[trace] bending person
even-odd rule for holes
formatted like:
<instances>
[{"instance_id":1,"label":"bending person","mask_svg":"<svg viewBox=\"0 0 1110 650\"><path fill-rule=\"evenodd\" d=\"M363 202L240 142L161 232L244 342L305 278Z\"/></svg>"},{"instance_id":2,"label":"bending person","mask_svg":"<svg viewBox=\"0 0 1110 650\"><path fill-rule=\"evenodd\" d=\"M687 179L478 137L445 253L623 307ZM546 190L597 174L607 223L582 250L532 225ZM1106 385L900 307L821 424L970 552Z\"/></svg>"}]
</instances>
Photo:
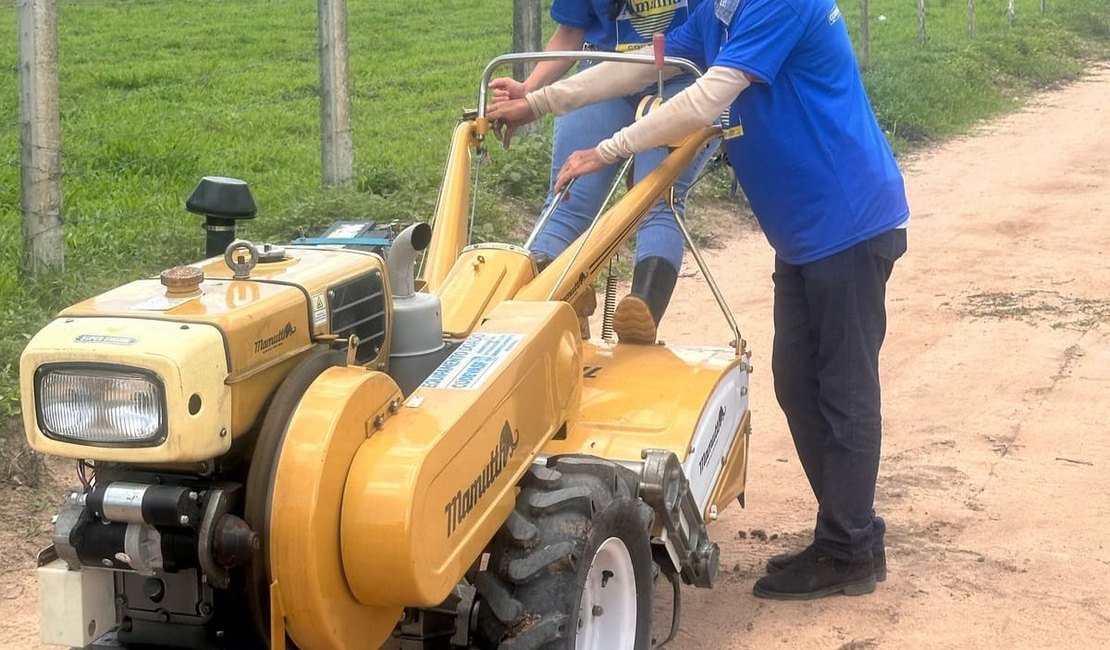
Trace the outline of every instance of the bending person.
<instances>
[{"instance_id":1,"label":"bending person","mask_svg":"<svg viewBox=\"0 0 1110 650\"><path fill-rule=\"evenodd\" d=\"M730 124L743 124L744 135L725 141L729 158L751 206L775 252L772 367L776 395L783 410L802 465L818 504L813 543L799 553L773 557L753 590L757 597L806 600L838 593L867 594L885 577L884 522L873 510L882 434L878 360L886 329L885 290L896 260L905 252L909 213L902 176L866 96L846 27L834 0L718 0L700 6L686 23L667 38L666 53L710 65L705 76L657 110L593 148L572 154L556 178L557 189L575 177L592 174L617 160L696 131L728 108ZM549 112L560 113L643 86L652 73L633 65L606 63L518 100L495 105L489 116L512 126Z\"/></svg>"},{"instance_id":2,"label":"bending person","mask_svg":"<svg viewBox=\"0 0 1110 650\"><path fill-rule=\"evenodd\" d=\"M554 0L550 12L558 27L546 46L547 51L569 50L632 51L651 43L654 32L668 32L683 24L694 7L709 0ZM647 215L637 234L636 252L631 294L619 302L614 317L614 329L622 342L654 343L658 326L673 293L684 252L684 240L667 205L662 200ZM551 172L552 189L560 169L573 152L594 147L633 122L641 98L657 92L654 73L647 81L618 95L559 115L555 120ZM541 265L558 255L585 231L599 211L620 166L609 163L592 176L580 179L566 198L559 203L531 248ZM494 102L519 99L562 78L573 65L571 61L541 61L523 83L504 77L490 83ZM692 183L716 147L709 147L675 184L676 210L684 217L686 196ZM648 174L667 156L666 147L653 147L636 154L632 176L637 182ZM664 85L664 96L671 97L693 83L691 75L670 78ZM581 316L593 311L595 300L591 291L586 305L575 305ZM555 192L553 188L548 194L542 211L549 209ZM582 62L578 70L591 69L591 62Z\"/></svg>"}]
</instances>

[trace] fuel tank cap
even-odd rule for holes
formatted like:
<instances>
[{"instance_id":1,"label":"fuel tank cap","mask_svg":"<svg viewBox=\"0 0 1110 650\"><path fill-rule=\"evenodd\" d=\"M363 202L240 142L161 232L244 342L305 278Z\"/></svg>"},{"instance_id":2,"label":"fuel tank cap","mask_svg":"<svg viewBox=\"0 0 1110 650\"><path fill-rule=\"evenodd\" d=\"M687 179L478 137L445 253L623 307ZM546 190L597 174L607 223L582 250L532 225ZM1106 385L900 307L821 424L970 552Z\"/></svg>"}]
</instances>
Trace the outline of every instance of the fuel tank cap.
<instances>
[{"instance_id":1,"label":"fuel tank cap","mask_svg":"<svg viewBox=\"0 0 1110 650\"><path fill-rule=\"evenodd\" d=\"M202 269L192 266L183 265L162 271L160 275L160 281L169 294L186 294L198 291L199 286L204 279L204 274Z\"/></svg>"}]
</instances>

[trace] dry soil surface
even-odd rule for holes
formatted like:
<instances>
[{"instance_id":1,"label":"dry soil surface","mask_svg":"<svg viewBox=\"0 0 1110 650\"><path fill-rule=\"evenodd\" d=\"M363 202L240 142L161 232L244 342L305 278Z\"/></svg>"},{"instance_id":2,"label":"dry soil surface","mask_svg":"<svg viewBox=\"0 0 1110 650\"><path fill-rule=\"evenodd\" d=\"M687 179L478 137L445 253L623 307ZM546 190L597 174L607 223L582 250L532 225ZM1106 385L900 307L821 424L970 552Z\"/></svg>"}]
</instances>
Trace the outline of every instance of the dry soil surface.
<instances>
[{"instance_id":1,"label":"dry soil surface","mask_svg":"<svg viewBox=\"0 0 1110 650\"><path fill-rule=\"evenodd\" d=\"M674 649L785 647L840 649L1110 647L1110 405L1110 94L1110 67L1101 67L1076 84L1036 97L1025 109L906 163L912 212L909 253L898 263L889 290L889 333L882 360L886 434L876 507L887 517L890 576L871 596L790 603L756 600L749 591L769 555L802 547L810 540L815 506L772 393L770 373L772 253L760 233L743 231L707 257L754 353L752 404L754 418L747 509L731 508L710 529L722 548L722 573L715 591L685 590L681 630ZM37 622L31 553L47 524L51 499L42 504L41 490L8 490L0 499L7 524L1 533L0 648L33 649ZM707 331L724 343L728 337L702 280L688 269L661 335L670 342L705 342Z\"/></svg>"},{"instance_id":2,"label":"dry soil surface","mask_svg":"<svg viewBox=\"0 0 1110 650\"><path fill-rule=\"evenodd\" d=\"M788 603L755 599L749 591L769 555L802 547L811 540L815 505L774 398L770 374L772 254L759 233L747 234L708 259L754 353L753 418L746 510L727 510L709 531L721 543L723 575L715 591L684 591L685 613L675 650L714 648L1090 648L1110 646L1110 274L1110 68L1102 67L1080 82L1035 98L1027 108L912 160L905 167L912 214L909 251L896 266L888 294L889 327L881 361L884 396L884 447L876 505L887 520L889 577L871 596ZM696 340L719 321L701 280L691 277L663 325L668 341Z\"/></svg>"}]
</instances>

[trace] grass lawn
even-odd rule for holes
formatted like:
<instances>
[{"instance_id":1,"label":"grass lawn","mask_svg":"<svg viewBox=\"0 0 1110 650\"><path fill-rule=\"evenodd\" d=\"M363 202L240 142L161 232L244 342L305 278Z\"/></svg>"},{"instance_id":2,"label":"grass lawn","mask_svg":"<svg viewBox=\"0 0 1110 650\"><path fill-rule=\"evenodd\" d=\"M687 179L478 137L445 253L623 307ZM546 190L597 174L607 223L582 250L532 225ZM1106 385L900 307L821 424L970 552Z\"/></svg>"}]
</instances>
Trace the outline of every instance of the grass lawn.
<instances>
[{"instance_id":1,"label":"grass lawn","mask_svg":"<svg viewBox=\"0 0 1110 650\"><path fill-rule=\"evenodd\" d=\"M243 177L250 183L261 213L243 232L245 237L277 241L312 232L336 218L428 218L433 204L451 128L461 108L475 105L478 75L488 59L511 48L511 0L445 0L432 4L397 0L349 0L356 183L351 193L320 190L315 3L298 0L59 0L66 235L66 271L33 281L20 277L18 96L15 0L0 0L0 49L0 417L17 413L16 362L26 339L62 307L84 297L173 264L198 258L204 250L200 218L183 211L184 198L203 174ZM977 120L1015 106L1029 90L1076 77L1086 60L1107 56L1110 0L1049 1L1049 14L1038 14L1039 0L1017 0L1017 29L1007 28L1004 1L980 5L976 40L966 38L966 2L929 0L929 42L924 49L916 44L916 7L908 0L871 0L871 58L864 72L878 115L899 150L963 131ZM541 202L548 171L546 138L515 146L516 155L497 155L485 175L496 190L483 192L478 222L486 236L504 232ZM850 29L858 26L858 3L842 5Z\"/></svg>"}]
</instances>

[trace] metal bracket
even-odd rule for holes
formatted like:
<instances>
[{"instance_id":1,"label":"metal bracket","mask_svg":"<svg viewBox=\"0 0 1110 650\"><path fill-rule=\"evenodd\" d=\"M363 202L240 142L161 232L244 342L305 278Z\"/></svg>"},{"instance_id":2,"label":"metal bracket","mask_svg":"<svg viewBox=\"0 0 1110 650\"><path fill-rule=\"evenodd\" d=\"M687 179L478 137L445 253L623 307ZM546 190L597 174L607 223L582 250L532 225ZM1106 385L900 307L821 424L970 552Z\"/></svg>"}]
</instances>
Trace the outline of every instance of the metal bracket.
<instances>
[{"instance_id":1,"label":"metal bracket","mask_svg":"<svg viewBox=\"0 0 1110 650\"><path fill-rule=\"evenodd\" d=\"M213 554L212 544L215 533L215 525L220 516L228 512L230 504L225 491L221 489L210 489L205 497L206 501L202 520L198 532L198 557L203 576L212 587L223 589L230 585L230 575L228 571L216 563Z\"/></svg>"},{"instance_id":2,"label":"metal bracket","mask_svg":"<svg viewBox=\"0 0 1110 650\"><path fill-rule=\"evenodd\" d=\"M639 490L639 497L653 509L663 526L664 536L668 549L685 583L704 588L712 587L718 572L719 562L719 548L716 543L709 540L703 519L678 458L671 450L646 449L641 453L644 460Z\"/></svg>"}]
</instances>

